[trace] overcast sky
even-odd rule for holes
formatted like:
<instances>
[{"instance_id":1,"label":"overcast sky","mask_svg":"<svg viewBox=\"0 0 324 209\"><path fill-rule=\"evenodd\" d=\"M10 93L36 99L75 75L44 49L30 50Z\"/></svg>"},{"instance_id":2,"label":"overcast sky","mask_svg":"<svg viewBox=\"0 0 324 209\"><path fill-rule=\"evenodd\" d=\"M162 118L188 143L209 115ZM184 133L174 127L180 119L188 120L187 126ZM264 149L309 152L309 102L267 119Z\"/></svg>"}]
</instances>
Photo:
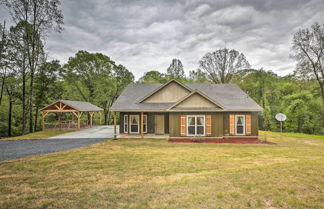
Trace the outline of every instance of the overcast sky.
<instances>
[{"instance_id":1,"label":"overcast sky","mask_svg":"<svg viewBox=\"0 0 324 209\"><path fill-rule=\"evenodd\" d=\"M186 72L198 68L198 62L204 54L225 47L237 50L244 53L253 68L271 70L281 75L287 74L293 71L295 67L295 62L289 56L293 34L301 27L308 27L316 21L324 21L324 0L318 0L213 0L181 0L177 1L165 0L143 0L139 1L133 0L63 0L62 5L65 25L62 34L50 34L47 40L47 50L51 59L59 59L63 64L79 50L104 53L120 64L124 65L138 78L151 69L165 72L173 57L181 60Z\"/></svg>"}]
</instances>

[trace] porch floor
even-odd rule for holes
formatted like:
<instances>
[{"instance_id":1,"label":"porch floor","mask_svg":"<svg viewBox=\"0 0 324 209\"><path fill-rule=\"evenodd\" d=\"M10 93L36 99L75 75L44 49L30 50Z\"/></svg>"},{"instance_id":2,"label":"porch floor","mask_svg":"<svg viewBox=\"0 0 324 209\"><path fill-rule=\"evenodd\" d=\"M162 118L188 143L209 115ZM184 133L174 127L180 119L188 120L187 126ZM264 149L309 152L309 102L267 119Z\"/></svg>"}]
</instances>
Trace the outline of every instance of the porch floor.
<instances>
[{"instance_id":1,"label":"porch floor","mask_svg":"<svg viewBox=\"0 0 324 209\"><path fill-rule=\"evenodd\" d=\"M159 139L163 138L167 139L169 138L169 134L158 134L160 135L154 134L144 134L144 137L143 138L161 138ZM141 135L137 134L120 134L116 137L119 138L141 138L143 137Z\"/></svg>"}]
</instances>

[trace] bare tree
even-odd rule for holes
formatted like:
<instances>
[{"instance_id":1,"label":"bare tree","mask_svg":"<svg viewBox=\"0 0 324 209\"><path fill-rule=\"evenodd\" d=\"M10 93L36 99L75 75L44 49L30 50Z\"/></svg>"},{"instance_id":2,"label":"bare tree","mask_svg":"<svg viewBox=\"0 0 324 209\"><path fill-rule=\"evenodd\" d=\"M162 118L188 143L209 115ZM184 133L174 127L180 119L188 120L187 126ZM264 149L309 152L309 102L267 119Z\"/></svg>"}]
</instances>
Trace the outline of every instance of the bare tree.
<instances>
[{"instance_id":1,"label":"bare tree","mask_svg":"<svg viewBox=\"0 0 324 209\"><path fill-rule=\"evenodd\" d=\"M207 53L199 62L200 69L206 72L210 80L214 83L226 83L230 82L234 74L239 70L249 68L250 66L249 62L246 59L243 53L241 53L233 49L229 50L226 48L215 51Z\"/></svg>"},{"instance_id":2,"label":"bare tree","mask_svg":"<svg viewBox=\"0 0 324 209\"><path fill-rule=\"evenodd\" d=\"M170 65L167 69L167 75L171 77L171 78L180 79L185 77L184 68L182 62L178 59L172 59L172 61Z\"/></svg>"},{"instance_id":3,"label":"bare tree","mask_svg":"<svg viewBox=\"0 0 324 209\"><path fill-rule=\"evenodd\" d=\"M293 43L293 47L294 55L293 55L298 62L297 67L297 71L304 75L309 76L315 77L319 85L321 90L321 95L324 104L324 43L324 23L321 24L315 23L309 28L301 29L296 33L294 34Z\"/></svg>"},{"instance_id":4,"label":"bare tree","mask_svg":"<svg viewBox=\"0 0 324 209\"><path fill-rule=\"evenodd\" d=\"M62 31L63 17L61 10L59 9L60 1L58 0L4 0L14 21L18 24L20 22L25 22L25 41L27 48L27 58L28 66L30 70L30 78L29 101L29 126L30 132L33 132L33 95L34 75L40 60L40 53L42 53L42 45L39 38L45 38L47 32L53 29L59 32Z\"/></svg>"}]
</instances>

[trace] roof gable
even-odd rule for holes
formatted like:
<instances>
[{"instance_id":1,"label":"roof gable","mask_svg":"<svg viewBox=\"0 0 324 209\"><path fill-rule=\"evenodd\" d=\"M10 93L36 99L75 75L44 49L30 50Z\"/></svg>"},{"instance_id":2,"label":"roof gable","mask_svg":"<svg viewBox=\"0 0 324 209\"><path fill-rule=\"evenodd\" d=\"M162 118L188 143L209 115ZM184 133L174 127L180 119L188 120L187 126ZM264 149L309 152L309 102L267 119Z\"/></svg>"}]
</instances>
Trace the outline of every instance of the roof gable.
<instances>
[{"instance_id":1,"label":"roof gable","mask_svg":"<svg viewBox=\"0 0 324 209\"><path fill-rule=\"evenodd\" d=\"M190 94L191 90L190 88L186 86L175 80L172 80L162 85L156 89L151 92L139 101L139 103L171 103L176 102L180 99L189 94Z\"/></svg>"},{"instance_id":2,"label":"roof gable","mask_svg":"<svg viewBox=\"0 0 324 209\"><path fill-rule=\"evenodd\" d=\"M200 109L204 108L211 109L218 109L220 110L224 108L219 104L205 95L201 92L197 90L196 90L191 93L180 100L169 108L169 110L173 110L171 109L177 110L181 109L186 110L192 109L194 110L198 108Z\"/></svg>"}]
</instances>

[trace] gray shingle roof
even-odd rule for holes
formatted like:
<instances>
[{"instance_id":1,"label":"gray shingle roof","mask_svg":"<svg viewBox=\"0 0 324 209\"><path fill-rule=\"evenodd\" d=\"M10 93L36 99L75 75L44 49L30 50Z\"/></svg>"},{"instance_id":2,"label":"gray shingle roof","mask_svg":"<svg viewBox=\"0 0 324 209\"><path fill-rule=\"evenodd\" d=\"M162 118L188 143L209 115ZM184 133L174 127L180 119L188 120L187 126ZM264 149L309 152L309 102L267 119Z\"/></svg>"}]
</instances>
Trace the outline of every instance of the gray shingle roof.
<instances>
[{"instance_id":1,"label":"gray shingle roof","mask_svg":"<svg viewBox=\"0 0 324 209\"><path fill-rule=\"evenodd\" d=\"M79 111L102 111L103 109L99 107L88 102L83 101L79 101L63 100L58 100L60 101L65 104L66 104L71 107L78 110Z\"/></svg>"},{"instance_id":2,"label":"gray shingle roof","mask_svg":"<svg viewBox=\"0 0 324 209\"><path fill-rule=\"evenodd\" d=\"M50 106L58 102L61 102L69 106L74 109L82 112L95 111L103 111L103 109L99 107L88 102L83 101L79 101L63 100L59 100L55 102L54 103L47 106L43 108L42 109L42 110L45 109Z\"/></svg>"},{"instance_id":3,"label":"gray shingle roof","mask_svg":"<svg viewBox=\"0 0 324 209\"><path fill-rule=\"evenodd\" d=\"M262 108L235 84L185 84L191 89L200 91L214 101L224 107L224 110L229 111L262 111ZM129 84L125 89L112 106L109 110L116 111L137 111L143 110L160 111L164 111L173 105L175 103L138 103L141 99L159 87L164 84Z\"/></svg>"}]
</instances>

